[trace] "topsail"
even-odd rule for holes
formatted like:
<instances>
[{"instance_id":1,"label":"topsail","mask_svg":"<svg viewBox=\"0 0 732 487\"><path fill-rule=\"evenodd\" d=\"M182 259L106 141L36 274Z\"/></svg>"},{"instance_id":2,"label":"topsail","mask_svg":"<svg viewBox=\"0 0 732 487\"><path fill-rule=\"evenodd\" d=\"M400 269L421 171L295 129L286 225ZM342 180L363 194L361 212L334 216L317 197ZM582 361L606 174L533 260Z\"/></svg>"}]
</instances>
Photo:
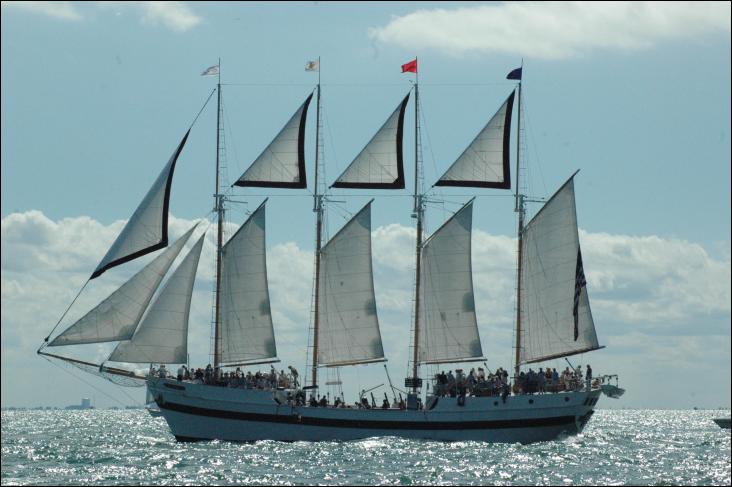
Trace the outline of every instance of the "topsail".
<instances>
[{"instance_id":1,"label":"topsail","mask_svg":"<svg viewBox=\"0 0 732 487\"><path fill-rule=\"evenodd\" d=\"M405 187L402 150L404 116L409 95L407 95L372 138L331 187L346 188L401 189Z\"/></svg>"},{"instance_id":2,"label":"topsail","mask_svg":"<svg viewBox=\"0 0 732 487\"><path fill-rule=\"evenodd\" d=\"M437 186L459 186L507 189L511 188L509 160L511 118L514 95L513 91L499 109L466 149L435 184Z\"/></svg>"},{"instance_id":3,"label":"topsail","mask_svg":"<svg viewBox=\"0 0 732 487\"><path fill-rule=\"evenodd\" d=\"M305 140L305 130L308 106L312 98L312 92L278 134L244 173L233 185L240 186L295 188L306 188L305 158L304 154Z\"/></svg>"}]
</instances>

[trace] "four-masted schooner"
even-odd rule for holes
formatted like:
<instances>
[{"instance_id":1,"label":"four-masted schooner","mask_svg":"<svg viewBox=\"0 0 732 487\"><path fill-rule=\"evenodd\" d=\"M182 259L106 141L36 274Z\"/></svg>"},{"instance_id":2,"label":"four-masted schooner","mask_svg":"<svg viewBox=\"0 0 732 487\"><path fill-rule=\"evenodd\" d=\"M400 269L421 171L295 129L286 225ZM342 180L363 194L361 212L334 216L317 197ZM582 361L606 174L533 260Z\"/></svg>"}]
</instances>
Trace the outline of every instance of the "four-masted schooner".
<instances>
[{"instance_id":1,"label":"four-masted schooner","mask_svg":"<svg viewBox=\"0 0 732 487\"><path fill-rule=\"evenodd\" d=\"M320 167L321 60L308 62L305 69L319 72L317 85L274 138L233 186L306 189L305 130L309 106L315 95L316 104L314 205L316 233L312 336L308 383L296 389L241 389L139 374L108 362L127 364L181 364L186 362L189 308L205 231L155 296L171 265L196 230L196 225L169 247L167 233L169 198L175 164L189 136L190 128L141 203L90 278L156 250L166 249L93 309L51 340L53 329L37 353L58 359L122 384L145 383L177 440L347 440L374 436L529 443L580 432L592 414L602 389L588 380L560 393L510 395L507 385L501 395L447 396L425 387L419 370L426 365L483 361L473 293L471 250L473 198L426 239L423 234L425 201L421 186L419 84L416 76L411 90L331 186L337 188L402 190L406 188L402 148L407 107L413 91L415 122L415 160L413 214L416 221L414 318L411 341L410 376L404 380L408 391L404 408L318 407L296 400L305 390L318 391L318 368L351 366L385 361L374 290L371 251L371 200L327 241L323 243L323 220L326 200ZM524 222L526 198L515 185L518 237L515 383L522 365L599 349L587 293L577 229L573 175L528 223ZM225 243L222 229L226 198L220 186L221 81L219 63L202 74L218 76L216 179L215 207L217 235L214 321L212 354L214 370L278 361L267 278L265 200ZM522 67L507 76L519 83L494 115L434 185L511 190L510 145L514 99L518 99L516 174L518 180ZM99 365L49 352L53 347L118 341L109 359ZM402 72L418 73L417 58L402 66Z\"/></svg>"}]
</instances>

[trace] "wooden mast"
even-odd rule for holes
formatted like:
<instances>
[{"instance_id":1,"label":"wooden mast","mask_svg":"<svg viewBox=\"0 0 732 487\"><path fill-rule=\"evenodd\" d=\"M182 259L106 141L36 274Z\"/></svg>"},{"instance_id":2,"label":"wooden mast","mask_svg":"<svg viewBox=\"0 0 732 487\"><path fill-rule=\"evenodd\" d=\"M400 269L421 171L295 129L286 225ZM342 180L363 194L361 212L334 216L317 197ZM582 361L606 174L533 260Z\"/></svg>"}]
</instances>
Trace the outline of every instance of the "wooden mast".
<instances>
[{"instance_id":1,"label":"wooden mast","mask_svg":"<svg viewBox=\"0 0 732 487\"><path fill-rule=\"evenodd\" d=\"M318 57L318 75L317 94L316 127L315 162L314 207L316 214L316 239L315 262L315 289L314 298L313 347L311 381L311 385L314 390L317 386L318 348L319 318L319 296L320 266L322 239L323 207L323 195L319 193L319 137L320 115L321 80L320 69L320 57Z\"/></svg>"},{"instance_id":2,"label":"wooden mast","mask_svg":"<svg viewBox=\"0 0 732 487\"><path fill-rule=\"evenodd\" d=\"M413 380L412 391L416 394L418 390L419 346L420 318L419 312L420 306L421 255L423 224L423 217L424 209L419 184L419 176L420 170L418 153L419 131L419 120L418 109L419 105L418 94L418 63L417 65L415 87L415 178L414 201L414 213L417 219L416 238L416 277L415 300L414 345L413 348L413 361L412 376ZM415 63L418 61L415 56Z\"/></svg>"},{"instance_id":3,"label":"wooden mast","mask_svg":"<svg viewBox=\"0 0 732 487\"><path fill-rule=\"evenodd\" d=\"M516 166L516 187L515 210L518 214L518 227L517 232L518 242L517 291L515 346L515 362L514 377L518 378L520 372L521 340L521 308L522 254L522 237L524 224L525 212L524 195L520 193L520 134L521 112L521 84L523 61L521 67L521 77L518 84L518 108L517 131ZM513 383L516 384L516 379Z\"/></svg>"},{"instance_id":4,"label":"wooden mast","mask_svg":"<svg viewBox=\"0 0 732 487\"><path fill-rule=\"evenodd\" d=\"M215 318L214 331L214 371L218 368L221 362L221 330L220 307L221 270L222 250L223 224L224 211L223 202L223 195L220 194L220 131L221 97L220 68L220 59L219 57L218 70L217 100L216 159L216 184L215 201L217 216L217 243L216 266Z\"/></svg>"}]
</instances>

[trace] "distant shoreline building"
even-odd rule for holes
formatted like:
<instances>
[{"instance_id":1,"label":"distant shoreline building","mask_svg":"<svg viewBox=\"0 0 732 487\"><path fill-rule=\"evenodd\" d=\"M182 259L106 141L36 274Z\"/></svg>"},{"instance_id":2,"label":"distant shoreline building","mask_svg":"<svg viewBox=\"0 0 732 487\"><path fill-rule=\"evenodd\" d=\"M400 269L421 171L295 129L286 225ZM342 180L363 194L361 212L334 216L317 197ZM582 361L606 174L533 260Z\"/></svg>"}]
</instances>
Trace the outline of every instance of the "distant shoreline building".
<instances>
[{"instance_id":1,"label":"distant shoreline building","mask_svg":"<svg viewBox=\"0 0 732 487\"><path fill-rule=\"evenodd\" d=\"M95 408L91 405L91 400L88 398L82 398L81 403L82 404L76 405L70 405L65 408L67 410L84 410L91 409Z\"/></svg>"}]
</instances>

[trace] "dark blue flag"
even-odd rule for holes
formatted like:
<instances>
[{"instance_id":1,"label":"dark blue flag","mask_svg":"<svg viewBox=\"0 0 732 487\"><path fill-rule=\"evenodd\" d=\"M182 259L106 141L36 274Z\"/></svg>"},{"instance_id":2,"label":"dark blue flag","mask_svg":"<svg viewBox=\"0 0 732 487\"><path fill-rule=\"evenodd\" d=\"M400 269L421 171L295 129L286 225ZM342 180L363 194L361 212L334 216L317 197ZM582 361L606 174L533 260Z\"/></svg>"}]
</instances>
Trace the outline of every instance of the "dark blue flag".
<instances>
[{"instance_id":1,"label":"dark blue flag","mask_svg":"<svg viewBox=\"0 0 732 487\"><path fill-rule=\"evenodd\" d=\"M522 78L522 67L513 70L507 75L506 79L513 80L521 80Z\"/></svg>"},{"instance_id":2,"label":"dark blue flag","mask_svg":"<svg viewBox=\"0 0 732 487\"><path fill-rule=\"evenodd\" d=\"M581 250L578 249L576 268L575 286L573 311L574 323L574 341L577 341L579 333L578 328L578 307L582 288L586 286L586 281L583 269L583 266L581 254Z\"/></svg>"}]
</instances>

